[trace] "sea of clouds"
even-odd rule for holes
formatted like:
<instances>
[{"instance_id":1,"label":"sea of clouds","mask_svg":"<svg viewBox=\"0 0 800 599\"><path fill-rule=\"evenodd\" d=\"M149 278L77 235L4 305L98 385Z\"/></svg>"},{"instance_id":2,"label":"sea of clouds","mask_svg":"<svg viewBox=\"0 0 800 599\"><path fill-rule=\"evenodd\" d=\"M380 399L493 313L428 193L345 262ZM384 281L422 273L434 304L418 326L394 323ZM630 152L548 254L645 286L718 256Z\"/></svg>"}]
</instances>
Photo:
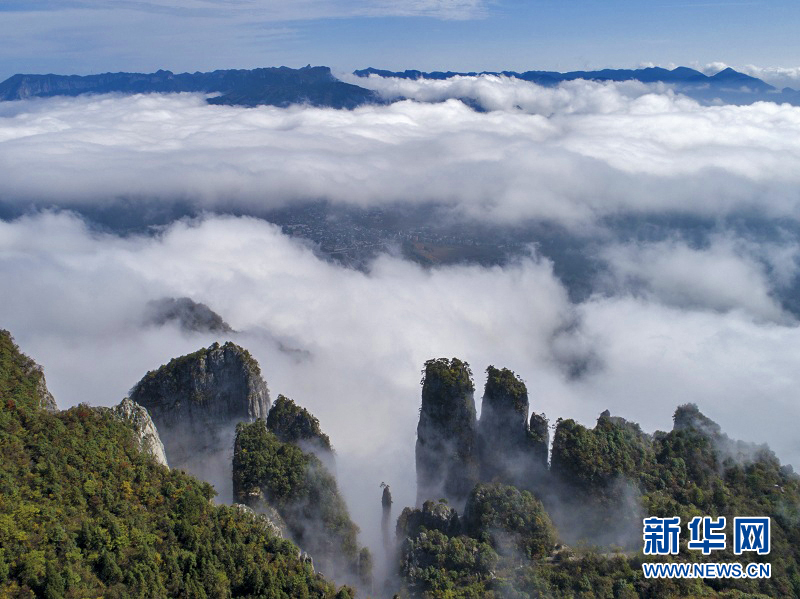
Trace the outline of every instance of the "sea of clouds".
<instances>
[{"instance_id":1,"label":"sea of clouds","mask_svg":"<svg viewBox=\"0 0 800 599\"><path fill-rule=\"evenodd\" d=\"M299 200L322 198L366 207L397 202L444 202L465 215L502 222L541 217L569 224L587 224L606 214L678 211L714 217L745 209L780 218L797 215L800 150L800 107L761 102L750 106L704 106L655 86L574 81L550 89L502 77L463 77L443 82L372 78L361 81L390 97L398 95L418 99L345 111L298 106L286 109L208 106L200 95L107 96L0 103L0 198L9 201L66 206L101 204L122 196L133 198L183 199L209 209L234 208L254 211ZM490 112L476 112L453 96L472 99Z\"/></svg>"},{"instance_id":2,"label":"sea of clouds","mask_svg":"<svg viewBox=\"0 0 800 599\"><path fill-rule=\"evenodd\" d=\"M654 85L570 82L551 89L500 77L462 78L441 82L370 79L363 83L400 102L345 111L298 106L285 109L208 106L200 95L103 96L0 103L0 202L27 214L0 222L0 322L43 367L59 406L116 404L147 370L218 340L217 336L143 325L148 300L187 296L217 311L237 332L229 337L253 352L272 391L288 395L317 415L338 452L339 475L353 514L379 548L380 481L391 484L397 507L414 504L414 445L422 365L429 357L458 356L472 364L480 399L487 365L507 366L526 379L533 410L591 425L604 409L640 423L645 430L670 429L675 406L694 401L732 437L769 443L783 461L800 464L795 423L800 419L800 327L776 297L798 277L798 241L792 234L757 240L724 227L699 246L675 231L668 239L631 241L604 232L606 218L632 215L644 219L670 213L718 219L755 216L779 223L796 223L800 198L800 108L786 105L704 106ZM511 225L544 220L601 238L595 257L606 265L589 298L576 304L536 246L504 266L457 265L424 268L395 255L381 255L362 271L335 264L258 216L271 208L317 199L362 207L431 202L447 206L455 218ZM92 227L79 212L120 201L145 212L156 203L184 202L204 212L143 233L122 235Z\"/></svg>"}]
</instances>

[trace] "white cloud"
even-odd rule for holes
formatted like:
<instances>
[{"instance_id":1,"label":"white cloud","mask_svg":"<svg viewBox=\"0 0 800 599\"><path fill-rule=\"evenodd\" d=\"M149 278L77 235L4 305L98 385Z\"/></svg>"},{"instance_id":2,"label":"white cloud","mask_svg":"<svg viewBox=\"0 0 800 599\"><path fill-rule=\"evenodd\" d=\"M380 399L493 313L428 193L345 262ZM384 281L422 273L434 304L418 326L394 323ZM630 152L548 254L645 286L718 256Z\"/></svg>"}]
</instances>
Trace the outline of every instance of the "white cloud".
<instances>
[{"instance_id":1,"label":"white cloud","mask_svg":"<svg viewBox=\"0 0 800 599\"><path fill-rule=\"evenodd\" d=\"M729 65L723 62L712 62L698 68L707 75L711 76L729 67L735 70L760 79L774 86L779 89L786 87L790 87L796 89L800 88L800 67L760 66L752 64L748 64L741 66Z\"/></svg>"},{"instance_id":2,"label":"white cloud","mask_svg":"<svg viewBox=\"0 0 800 599\"><path fill-rule=\"evenodd\" d=\"M656 91L666 92L666 87L649 85L634 81L615 83L602 83L579 80L565 82L555 87L544 87L513 77L491 75L469 76L455 76L444 80L430 79L409 79L371 75L367 78L344 74L339 76L348 82L377 91L386 99L407 98L423 102L441 102L454 98L472 99L484 109L492 111L521 112L546 116L579 114L600 114L619 113L628 110L631 100Z\"/></svg>"},{"instance_id":3,"label":"white cloud","mask_svg":"<svg viewBox=\"0 0 800 599\"><path fill-rule=\"evenodd\" d=\"M40 100L0 104L0 195L4 201L69 206L102 204L122 196L133 202L147 199L186 200L208 209L234 207L252 213L300 199L324 199L363 206L403 202L444 202L462 214L504 222L528 218L548 218L571 224L622 212L646 213L676 211L712 216L755 210L766 216L796 216L800 194L800 107L762 103L746 106L702 107L691 100L642 86L571 82L551 89L500 78L483 77L441 82L377 82L374 86L388 86L430 101L467 94L493 111L479 114L453 98L435 104L410 101L345 111L304 107L251 109L207 106L198 95L162 95Z\"/></svg>"},{"instance_id":4,"label":"white cloud","mask_svg":"<svg viewBox=\"0 0 800 599\"><path fill-rule=\"evenodd\" d=\"M715 61L701 66L698 66L699 70L708 76L713 76L731 66L721 61Z\"/></svg>"},{"instance_id":5,"label":"white cloud","mask_svg":"<svg viewBox=\"0 0 800 599\"><path fill-rule=\"evenodd\" d=\"M800 85L800 66L796 67L761 67L749 64L744 66L741 70L750 75L761 79L779 88L790 87L797 89Z\"/></svg>"},{"instance_id":6,"label":"white cloud","mask_svg":"<svg viewBox=\"0 0 800 599\"><path fill-rule=\"evenodd\" d=\"M679 240L609 246L603 249L603 255L610 267L613 278L611 289L626 289L633 293L678 308L703 309L719 311L746 310L753 318L787 323L792 320L784 311L775 296L776 289L767 270L769 263L757 254L769 248L754 247L730 237L713 237L709 246L698 250ZM777 256L769 262L780 263L779 281L785 281L797 274L796 259L798 255L798 246L773 248Z\"/></svg>"},{"instance_id":7,"label":"white cloud","mask_svg":"<svg viewBox=\"0 0 800 599\"><path fill-rule=\"evenodd\" d=\"M792 429L800 414L800 409L793 397L798 380L793 372L799 359L800 327L755 321L739 310L721 313L666 306L640 298L598 298L580 307L586 335L594 338L601 347L605 370L600 374L577 383L580 395L595 404L605 403L611 411L641 424L644 430L671 430L671 414L677 404L696 402L702 411L722 425L723 431L732 437L768 444L783 460L798 464L800 446Z\"/></svg>"}]
</instances>

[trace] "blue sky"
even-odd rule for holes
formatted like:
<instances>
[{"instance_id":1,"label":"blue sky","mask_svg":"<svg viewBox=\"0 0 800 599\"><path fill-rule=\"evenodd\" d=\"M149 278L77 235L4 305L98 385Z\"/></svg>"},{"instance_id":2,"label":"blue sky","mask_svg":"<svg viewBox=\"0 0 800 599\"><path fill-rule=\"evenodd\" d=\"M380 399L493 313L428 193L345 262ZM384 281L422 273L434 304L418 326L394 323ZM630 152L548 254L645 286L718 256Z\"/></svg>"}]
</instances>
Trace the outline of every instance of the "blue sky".
<instances>
[{"instance_id":1,"label":"blue sky","mask_svg":"<svg viewBox=\"0 0 800 599\"><path fill-rule=\"evenodd\" d=\"M563 0L559 1L479 0L411 0L403 3L386 0L6 0L0 3L0 80L17 72L77 74L111 71L152 71L161 68L182 71L286 65L325 64L341 71L364 67L471 70L526 69L570 70L636 66L643 63L700 65L720 61L736 66L746 65L800 67L800 45L796 44L800 7L796 0L775 0L726 2L679 0L648 2L625 0Z\"/></svg>"}]
</instances>

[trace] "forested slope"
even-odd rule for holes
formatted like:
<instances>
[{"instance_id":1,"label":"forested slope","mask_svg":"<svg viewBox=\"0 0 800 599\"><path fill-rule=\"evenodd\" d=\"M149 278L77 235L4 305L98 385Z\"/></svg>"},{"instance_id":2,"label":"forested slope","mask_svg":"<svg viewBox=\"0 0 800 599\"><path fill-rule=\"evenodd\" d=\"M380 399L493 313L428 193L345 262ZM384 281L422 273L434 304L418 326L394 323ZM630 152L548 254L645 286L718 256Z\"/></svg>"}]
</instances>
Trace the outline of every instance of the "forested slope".
<instances>
[{"instance_id":1,"label":"forested slope","mask_svg":"<svg viewBox=\"0 0 800 599\"><path fill-rule=\"evenodd\" d=\"M213 504L214 488L182 472L167 469L141 450L132 429L107 410L97 410L83 405L58 413L49 413L40 407L39 372L18 349L7 331L0 332L0 564L0 597L121 597L215 597L259 597L282 598L311 597L350 597L348 588L338 590L316 573L294 544L274 536L269 526L258 516L245 510Z\"/></svg>"}]
</instances>

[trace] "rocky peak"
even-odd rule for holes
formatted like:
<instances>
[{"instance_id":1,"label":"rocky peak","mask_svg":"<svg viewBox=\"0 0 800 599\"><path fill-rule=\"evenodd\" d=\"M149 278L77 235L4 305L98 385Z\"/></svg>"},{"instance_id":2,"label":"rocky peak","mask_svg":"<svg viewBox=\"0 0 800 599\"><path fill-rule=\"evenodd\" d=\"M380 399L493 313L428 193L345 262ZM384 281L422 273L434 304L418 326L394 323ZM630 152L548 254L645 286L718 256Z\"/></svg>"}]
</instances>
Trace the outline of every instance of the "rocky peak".
<instances>
[{"instance_id":1,"label":"rocky peak","mask_svg":"<svg viewBox=\"0 0 800 599\"><path fill-rule=\"evenodd\" d=\"M171 360L168 364L148 373L131 389L130 398L149 410L159 427L163 421L168 427L189 418L198 417L206 419L248 421L267 417L270 405L269 392L258 365L248 351L233 343L228 342L221 346L217 342L205 349Z\"/></svg>"},{"instance_id":2,"label":"rocky peak","mask_svg":"<svg viewBox=\"0 0 800 599\"><path fill-rule=\"evenodd\" d=\"M281 441L260 418L256 422L239 424L236 428L233 459L233 491L235 500L259 512L268 514L275 521L271 513L276 512L280 517L290 538L310 553L323 571L341 573L346 578L358 579L360 569L360 548L357 541L358 527L352 522L345 502L339 492L335 477L314 454L303 451L297 444Z\"/></svg>"},{"instance_id":3,"label":"rocky peak","mask_svg":"<svg viewBox=\"0 0 800 599\"><path fill-rule=\"evenodd\" d=\"M393 499L388 485L382 482L381 486L383 490L381 500L382 511L381 528L384 550L387 560L391 560L394 550L392 539L389 533L390 527Z\"/></svg>"},{"instance_id":4,"label":"rocky peak","mask_svg":"<svg viewBox=\"0 0 800 599\"><path fill-rule=\"evenodd\" d=\"M319 420L304 408L298 405L292 400L281 394L276 400L269 412L267 419L267 429L283 442L293 443L316 454L322 453L329 453L333 451L329 437L321 429Z\"/></svg>"},{"instance_id":5,"label":"rocky peak","mask_svg":"<svg viewBox=\"0 0 800 599\"><path fill-rule=\"evenodd\" d=\"M507 368L498 369L490 365L486 370L487 376L484 395L482 401L481 426L506 427L524 430L526 422L529 404L526 385L519 376Z\"/></svg>"},{"instance_id":6,"label":"rocky peak","mask_svg":"<svg viewBox=\"0 0 800 599\"><path fill-rule=\"evenodd\" d=\"M678 407L673 416L674 425L672 431L678 431L693 430L709 436L719 436L721 433L721 427L715 422L706 416L701 412L696 404L690 403Z\"/></svg>"},{"instance_id":7,"label":"rocky peak","mask_svg":"<svg viewBox=\"0 0 800 599\"><path fill-rule=\"evenodd\" d=\"M542 477L546 475L548 465L549 431L547 417L533 413L528 422L529 398L527 388L523 380L512 371L506 368L499 369L489 365L487 369L487 379L482 404L481 417L478 427L478 446L481 465L481 480L505 483L524 488L537 487Z\"/></svg>"},{"instance_id":8,"label":"rocky peak","mask_svg":"<svg viewBox=\"0 0 800 599\"><path fill-rule=\"evenodd\" d=\"M393 503L392 495L391 494L389 485L382 483L382 487L383 491L382 492L381 505L384 510L390 509Z\"/></svg>"},{"instance_id":9,"label":"rocky peak","mask_svg":"<svg viewBox=\"0 0 800 599\"><path fill-rule=\"evenodd\" d=\"M248 351L228 341L223 345L216 343L207 348L172 360L167 364L146 374L131 390L130 398L148 410L162 437L169 462L173 467L182 468L215 485L224 501L231 498L231 462L236 424L243 421L248 422L267 417L270 405L269 392L258 365Z\"/></svg>"},{"instance_id":10,"label":"rocky peak","mask_svg":"<svg viewBox=\"0 0 800 599\"><path fill-rule=\"evenodd\" d=\"M427 499L447 498L457 504L463 502L477 480L478 468L475 449L476 427L476 414L474 402L474 386L469 364L458 359L439 358L426 361L422 384L422 402L417 432L416 455L417 487L417 504Z\"/></svg>"},{"instance_id":11,"label":"rocky peak","mask_svg":"<svg viewBox=\"0 0 800 599\"><path fill-rule=\"evenodd\" d=\"M551 459L551 472L558 478L569 483L573 489L581 489L595 496L614 487L618 479L636 479L651 466L654 459L651 437L642 431L638 424L611 415L606 411L600 415L594 428L588 428L571 419L559 420L555 431Z\"/></svg>"},{"instance_id":12,"label":"rocky peak","mask_svg":"<svg viewBox=\"0 0 800 599\"><path fill-rule=\"evenodd\" d=\"M225 333L233 332L232 328L223 320L221 316L202 303L196 302L190 298L186 297L175 298L171 297L166 297L156 300L150 300L145 307L145 323L151 325L162 326L168 323L175 323L182 329L186 331Z\"/></svg>"},{"instance_id":13,"label":"rocky peak","mask_svg":"<svg viewBox=\"0 0 800 599\"><path fill-rule=\"evenodd\" d=\"M507 471L512 462L519 463L520 454L526 449L528 428L527 417L529 404L527 389L524 382L510 370L506 368L500 369L490 365L487 369L487 379L482 403L481 416L478 427L479 449L481 460L482 480L492 480L498 477L503 480L508 480Z\"/></svg>"},{"instance_id":14,"label":"rocky peak","mask_svg":"<svg viewBox=\"0 0 800 599\"><path fill-rule=\"evenodd\" d=\"M437 530L449 536L455 536L461 533L461 523L456 510L443 501L426 500L420 509L405 508L398 519L396 527L396 534L399 539L406 537L416 537L422 529L431 530Z\"/></svg>"}]
</instances>

